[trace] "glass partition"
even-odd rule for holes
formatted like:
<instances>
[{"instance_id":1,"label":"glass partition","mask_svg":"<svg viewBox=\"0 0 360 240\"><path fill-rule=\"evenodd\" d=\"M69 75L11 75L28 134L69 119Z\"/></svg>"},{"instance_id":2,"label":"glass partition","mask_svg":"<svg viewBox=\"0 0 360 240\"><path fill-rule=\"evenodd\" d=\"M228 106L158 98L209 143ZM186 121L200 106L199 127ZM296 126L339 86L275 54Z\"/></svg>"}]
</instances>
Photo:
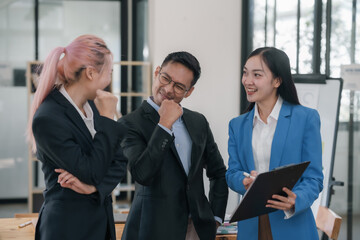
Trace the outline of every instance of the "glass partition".
<instances>
[{"instance_id":1,"label":"glass partition","mask_svg":"<svg viewBox=\"0 0 360 240\"><path fill-rule=\"evenodd\" d=\"M44 60L49 52L54 48L58 46L66 46L79 35L88 34L93 34L103 38L114 55L114 61L120 61L120 17L121 5L120 1L72 1L50 0L41 0L39 3L39 59Z\"/></svg>"},{"instance_id":2,"label":"glass partition","mask_svg":"<svg viewBox=\"0 0 360 240\"><path fill-rule=\"evenodd\" d=\"M2 0L0 3L0 86L25 86L25 80L26 62L34 59L35 50L34 19L34 1L30 0Z\"/></svg>"}]
</instances>

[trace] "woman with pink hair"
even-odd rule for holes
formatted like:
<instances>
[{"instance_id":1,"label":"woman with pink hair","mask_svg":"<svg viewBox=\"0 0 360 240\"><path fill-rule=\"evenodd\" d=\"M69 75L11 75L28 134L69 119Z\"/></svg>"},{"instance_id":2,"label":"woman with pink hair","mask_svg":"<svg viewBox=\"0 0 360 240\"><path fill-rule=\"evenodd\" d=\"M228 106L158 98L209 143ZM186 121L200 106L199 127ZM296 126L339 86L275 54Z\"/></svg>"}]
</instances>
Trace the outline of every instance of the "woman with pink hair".
<instances>
[{"instance_id":1,"label":"woman with pink hair","mask_svg":"<svg viewBox=\"0 0 360 240\"><path fill-rule=\"evenodd\" d=\"M91 35L84 35L79 37L66 47L56 47L45 60L31 108L28 126L28 139L42 164L45 180L44 202L40 210L39 217L36 229L35 239L95 239L115 239L115 228L111 200L111 192L125 175L127 162L119 145L126 131L126 127L115 121L117 98L110 93L102 90L111 83L112 63L112 54L102 39Z\"/></svg>"}]
</instances>

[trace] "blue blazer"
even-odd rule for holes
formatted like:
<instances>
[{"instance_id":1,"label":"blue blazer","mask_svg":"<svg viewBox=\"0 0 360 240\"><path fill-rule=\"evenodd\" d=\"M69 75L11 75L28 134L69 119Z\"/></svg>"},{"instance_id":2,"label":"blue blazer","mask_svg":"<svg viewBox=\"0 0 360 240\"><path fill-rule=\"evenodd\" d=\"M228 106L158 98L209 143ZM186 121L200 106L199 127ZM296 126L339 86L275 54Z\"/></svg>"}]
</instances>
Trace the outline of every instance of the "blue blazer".
<instances>
[{"instance_id":1,"label":"blue blazer","mask_svg":"<svg viewBox=\"0 0 360 240\"><path fill-rule=\"evenodd\" d=\"M293 105L284 101L280 112L272 144L269 170L273 169L280 166L307 161L312 161L298 182L292 190L297 196L295 206L295 214L289 219L284 219L285 215L283 211L279 210L269 214L270 221L273 239L290 239L294 240L313 239L318 239L318 235L313 214L311 208L312 203L316 200L323 187L322 158L322 145L320 133L320 118L317 111L300 105ZM236 192L243 195L246 191L242 182L244 177L243 172L250 172L255 169L252 147L252 135L253 129L254 107L251 111L231 120L229 124L229 140L228 144L229 160L229 167L226 175L226 179L229 187ZM249 240L258 238L258 218L256 217L238 222L238 234L237 239L245 239Z\"/></svg>"}]
</instances>

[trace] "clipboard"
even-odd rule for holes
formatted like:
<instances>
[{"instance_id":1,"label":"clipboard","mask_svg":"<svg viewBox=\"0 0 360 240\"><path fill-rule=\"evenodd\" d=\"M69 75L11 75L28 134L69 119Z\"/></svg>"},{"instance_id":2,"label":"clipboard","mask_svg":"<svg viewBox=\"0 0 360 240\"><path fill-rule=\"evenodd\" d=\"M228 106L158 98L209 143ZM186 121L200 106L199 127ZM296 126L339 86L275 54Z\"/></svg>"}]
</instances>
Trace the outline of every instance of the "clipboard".
<instances>
[{"instance_id":1,"label":"clipboard","mask_svg":"<svg viewBox=\"0 0 360 240\"><path fill-rule=\"evenodd\" d=\"M251 218L276 211L277 209L264 207L269 199L271 199L273 194L279 194L277 195L287 196L285 192L281 191L284 186L291 190L302 175L310 163L310 161L306 161L298 164L292 164L280 167L273 170L267 172L261 173L257 176L251 186L249 187L239 205L233 213L230 218L230 223L247 219Z\"/></svg>"}]
</instances>

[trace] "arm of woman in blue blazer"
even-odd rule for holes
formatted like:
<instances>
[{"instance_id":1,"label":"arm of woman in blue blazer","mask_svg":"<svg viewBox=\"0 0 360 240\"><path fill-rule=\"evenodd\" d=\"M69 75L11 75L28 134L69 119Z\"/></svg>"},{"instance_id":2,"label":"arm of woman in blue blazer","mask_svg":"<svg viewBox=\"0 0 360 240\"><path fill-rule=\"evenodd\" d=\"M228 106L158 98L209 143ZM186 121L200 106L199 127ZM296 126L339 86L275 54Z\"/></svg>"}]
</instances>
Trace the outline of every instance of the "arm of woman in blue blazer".
<instances>
[{"instance_id":1,"label":"arm of woman in blue blazer","mask_svg":"<svg viewBox=\"0 0 360 240\"><path fill-rule=\"evenodd\" d=\"M318 112L315 110L311 110L307 117L304 132L303 144L302 149L302 161L310 161L310 164L304 173L300 180L293 189L293 191L296 195L295 208L295 212L294 216L304 210L310 207L313 203L318 197L323 188L322 158L322 145L320 131L320 118Z\"/></svg>"},{"instance_id":2,"label":"arm of woman in blue blazer","mask_svg":"<svg viewBox=\"0 0 360 240\"><path fill-rule=\"evenodd\" d=\"M228 148L229 158L228 165L228 169L226 173L226 178L228 186L234 191L240 194L244 195L246 191L245 187L243 183L244 178L245 178L243 174L245 169L242 163L238 153L238 145L237 140L238 136L236 134L239 132L234 130L239 128L239 125L236 117L236 119L231 120L229 124L229 133Z\"/></svg>"}]
</instances>

